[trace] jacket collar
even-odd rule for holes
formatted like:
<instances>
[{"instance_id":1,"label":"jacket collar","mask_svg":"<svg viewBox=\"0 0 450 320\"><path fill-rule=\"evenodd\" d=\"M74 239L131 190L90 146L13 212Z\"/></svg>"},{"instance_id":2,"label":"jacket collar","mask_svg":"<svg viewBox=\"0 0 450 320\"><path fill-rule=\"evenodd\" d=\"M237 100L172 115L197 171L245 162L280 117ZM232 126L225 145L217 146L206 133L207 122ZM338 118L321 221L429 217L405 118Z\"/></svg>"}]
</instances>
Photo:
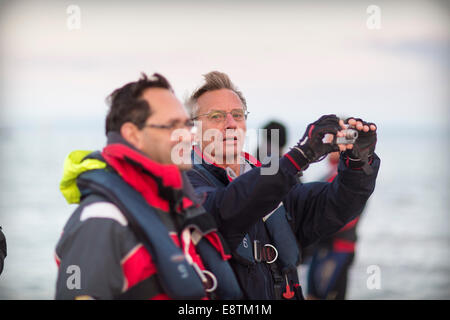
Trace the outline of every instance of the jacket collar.
<instances>
[{"instance_id":1,"label":"jacket collar","mask_svg":"<svg viewBox=\"0 0 450 320\"><path fill-rule=\"evenodd\" d=\"M150 159L129 143L118 133L114 132L110 132L107 136L107 146L103 149L102 156L120 158L140 168L156 178L161 180L163 186L175 189L182 189L183 186L181 173L176 165L164 165Z\"/></svg>"},{"instance_id":2,"label":"jacket collar","mask_svg":"<svg viewBox=\"0 0 450 320\"><path fill-rule=\"evenodd\" d=\"M143 195L150 204L164 211L168 211L173 208L178 212L186 208L194 205L199 206L202 200L189 185L188 178L180 171L176 165L164 165L150 159L140 151L130 144L118 133L114 132L110 132L107 136L107 146L102 150L102 155L106 162L119 173L124 180Z\"/></svg>"},{"instance_id":3,"label":"jacket collar","mask_svg":"<svg viewBox=\"0 0 450 320\"><path fill-rule=\"evenodd\" d=\"M234 178L232 175L228 174L226 170L216 164L213 159L209 157L205 154L202 151L198 146L194 146L192 152L191 158L194 164L201 164L212 173L226 184L232 181ZM242 152L241 156L244 161L245 165L249 165L252 167L261 167L261 163L253 156L246 152Z\"/></svg>"}]
</instances>

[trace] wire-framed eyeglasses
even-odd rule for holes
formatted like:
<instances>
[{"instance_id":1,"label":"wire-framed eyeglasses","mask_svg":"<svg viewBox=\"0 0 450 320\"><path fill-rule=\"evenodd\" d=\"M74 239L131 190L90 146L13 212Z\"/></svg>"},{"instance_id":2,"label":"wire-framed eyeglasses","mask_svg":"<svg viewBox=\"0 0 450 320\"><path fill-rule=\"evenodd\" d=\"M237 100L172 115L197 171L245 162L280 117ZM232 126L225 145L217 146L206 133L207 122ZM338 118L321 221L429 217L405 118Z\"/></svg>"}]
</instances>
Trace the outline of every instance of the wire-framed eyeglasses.
<instances>
[{"instance_id":1,"label":"wire-framed eyeglasses","mask_svg":"<svg viewBox=\"0 0 450 320\"><path fill-rule=\"evenodd\" d=\"M187 128L190 132L194 132L194 122L190 119L189 119L184 122L178 121L173 121L172 123L168 124L146 124L142 127L144 127L159 129L164 129L169 130L182 129Z\"/></svg>"},{"instance_id":2,"label":"wire-framed eyeglasses","mask_svg":"<svg viewBox=\"0 0 450 320\"><path fill-rule=\"evenodd\" d=\"M212 110L209 112L204 114L198 115L191 120L195 120L199 118L199 117L206 116L208 120L213 121L219 123L224 122L228 114L231 114L234 120L240 122L238 121L242 121L246 120L249 113L248 111L241 109L234 109L229 112L224 111L220 110Z\"/></svg>"}]
</instances>

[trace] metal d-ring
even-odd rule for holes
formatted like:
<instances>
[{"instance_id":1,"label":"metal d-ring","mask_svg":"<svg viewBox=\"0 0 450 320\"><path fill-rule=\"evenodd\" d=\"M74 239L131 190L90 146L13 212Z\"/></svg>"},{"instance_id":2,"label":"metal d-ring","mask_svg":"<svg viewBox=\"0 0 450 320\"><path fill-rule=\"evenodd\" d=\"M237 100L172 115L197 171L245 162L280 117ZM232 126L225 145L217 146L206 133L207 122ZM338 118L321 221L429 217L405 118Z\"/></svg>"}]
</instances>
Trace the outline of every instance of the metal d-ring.
<instances>
[{"instance_id":1,"label":"metal d-ring","mask_svg":"<svg viewBox=\"0 0 450 320\"><path fill-rule=\"evenodd\" d=\"M273 245L269 244L265 244L264 247L268 246L274 249L275 253L275 257L270 261L266 261L267 264L270 264L276 261L278 256L278 252L277 250Z\"/></svg>"},{"instance_id":2,"label":"metal d-ring","mask_svg":"<svg viewBox=\"0 0 450 320\"><path fill-rule=\"evenodd\" d=\"M208 292L212 292L216 290L217 288L217 279L215 275L211 272L207 270L202 270L203 274L210 277L209 278L212 280L212 287L210 288L206 288L205 291Z\"/></svg>"}]
</instances>

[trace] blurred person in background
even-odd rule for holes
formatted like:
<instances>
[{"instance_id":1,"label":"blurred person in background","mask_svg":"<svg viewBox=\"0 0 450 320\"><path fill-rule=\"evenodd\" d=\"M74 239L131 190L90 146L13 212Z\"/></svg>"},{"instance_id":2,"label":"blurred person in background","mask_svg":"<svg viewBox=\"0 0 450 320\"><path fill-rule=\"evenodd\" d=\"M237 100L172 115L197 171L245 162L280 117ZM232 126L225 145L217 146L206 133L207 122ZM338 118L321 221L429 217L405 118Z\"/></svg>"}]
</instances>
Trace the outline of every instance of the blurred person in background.
<instances>
[{"instance_id":1,"label":"blurred person in background","mask_svg":"<svg viewBox=\"0 0 450 320\"><path fill-rule=\"evenodd\" d=\"M138 81L129 83L114 91L109 97L110 108L106 120L107 145L101 152L74 151L66 159L60 189L68 202L79 204L65 226L55 251L58 273L56 288L56 299L239 299L242 295L237 280L227 260L231 257L226 246L217 230L213 217L205 212L183 172L191 167L190 154L192 146L191 130L193 125L181 103L176 97L169 83L163 76L156 74L149 78L145 74ZM182 146L178 155L185 161L175 162L172 152L176 146ZM179 129L181 134L176 139L172 139L174 132Z\"/></svg>"},{"instance_id":2,"label":"blurred person in background","mask_svg":"<svg viewBox=\"0 0 450 320\"><path fill-rule=\"evenodd\" d=\"M325 135L342 136L346 125L334 115L326 115L307 126L305 133L298 143L279 159L279 167L272 175L264 174L265 167L251 155L242 152L246 130L247 104L243 95L224 73L214 71L205 75L205 83L193 92L187 103L192 119L197 121L196 145L192 153L194 167L187 174L196 191L207 194L203 205L208 212L214 216L221 232L232 250L231 264L237 276L246 299L303 299L296 266L300 260L300 248L311 244L336 232L361 213L374 188L380 160L374 152L377 138L375 125L359 119L349 119L348 124L359 130L359 136L354 145L339 145L323 142ZM327 154L334 151L341 151L338 176L331 182L298 183L297 175L311 164L321 160Z\"/></svg>"},{"instance_id":3,"label":"blurred person in background","mask_svg":"<svg viewBox=\"0 0 450 320\"><path fill-rule=\"evenodd\" d=\"M309 265L307 284L307 299L312 300L318 299L325 300L343 300L346 296L348 276L349 270L353 262L355 254L355 249L357 237L356 232L356 227L360 217L358 216L345 225L342 229L330 237L324 238L317 243L305 249L304 252L303 262ZM335 179L338 173L338 166L340 157L339 152L333 152L327 155L329 167L329 174L321 181L331 182Z\"/></svg>"},{"instance_id":4,"label":"blurred person in background","mask_svg":"<svg viewBox=\"0 0 450 320\"><path fill-rule=\"evenodd\" d=\"M261 141L258 145L256 152L256 158L263 164L269 164L272 157L276 157L281 158L284 154L284 149L286 145L287 141L287 130L284 124L275 120L272 120L263 126ZM276 150L272 151L272 145L274 142L276 146ZM272 140L272 135L277 137Z\"/></svg>"},{"instance_id":5,"label":"blurred person in background","mask_svg":"<svg viewBox=\"0 0 450 320\"><path fill-rule=\"evenodd\" d=\"M258 160L263 165L269 165L273 160L278 161L285 153L285 149L287 141L287 130L286 126L282 123L276 120L272 120L262 127L262 136L260 136L260 142L258 145L256 152L256 156ZM301 171L297 176L298 182L301 182Z\"/></svg>"},{"instance_id":6,"label":"blurred person in background","mask_svg":"<svg viewBox=\"0 0 450 320\"><path fill-rule=\"evenodd\" d=\"M0 274L2 273L4 266L4 259L5 259L7 255L7 251L6 238L2 231L2 227L0 225Z\"/></svg>"}]
</instances>

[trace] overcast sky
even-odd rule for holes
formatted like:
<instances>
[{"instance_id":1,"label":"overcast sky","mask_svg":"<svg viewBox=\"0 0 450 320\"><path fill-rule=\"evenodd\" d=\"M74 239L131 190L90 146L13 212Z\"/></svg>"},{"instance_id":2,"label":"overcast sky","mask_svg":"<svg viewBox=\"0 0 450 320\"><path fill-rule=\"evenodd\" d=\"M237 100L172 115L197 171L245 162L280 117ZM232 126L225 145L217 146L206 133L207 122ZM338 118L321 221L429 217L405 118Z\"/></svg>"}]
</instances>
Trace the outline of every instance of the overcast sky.
<instances>
[{"instance_id":1,"label":"overcast sky","mask_svg":"<svg viewBox=\"0 0 450 320\"><path fill-rule=\"evenodd\" d=\"M218 2L213 6L210 1L196 2L102 2L94 4L83 1L24 2L14 1L0 4L0 45L2 122L8 124L30 121L51 125L58 122L78 121L104 117L106 110L104 99L113 89L139 77L140 72L159 72L168 77L180 99L201 83L201 75L212 70L219 70L228 73L247 98L251 113L250 124L257 125L271 116L292 123L309 123L325 113L357 115L375 122L421 124L428 122L445 125L448 119L449 99L449 65L450 44L449 7L442 2L424 1L384 1L368 2L364 1L336 2L312 2L308 4L296 2ZM372 3L380 8L380 29L369 29L366 22L371 16L366 10ZM75 16L66 11L72 3L80 9L80 29L69 30L67 22Z\"/></svg>"}]
</instances>

